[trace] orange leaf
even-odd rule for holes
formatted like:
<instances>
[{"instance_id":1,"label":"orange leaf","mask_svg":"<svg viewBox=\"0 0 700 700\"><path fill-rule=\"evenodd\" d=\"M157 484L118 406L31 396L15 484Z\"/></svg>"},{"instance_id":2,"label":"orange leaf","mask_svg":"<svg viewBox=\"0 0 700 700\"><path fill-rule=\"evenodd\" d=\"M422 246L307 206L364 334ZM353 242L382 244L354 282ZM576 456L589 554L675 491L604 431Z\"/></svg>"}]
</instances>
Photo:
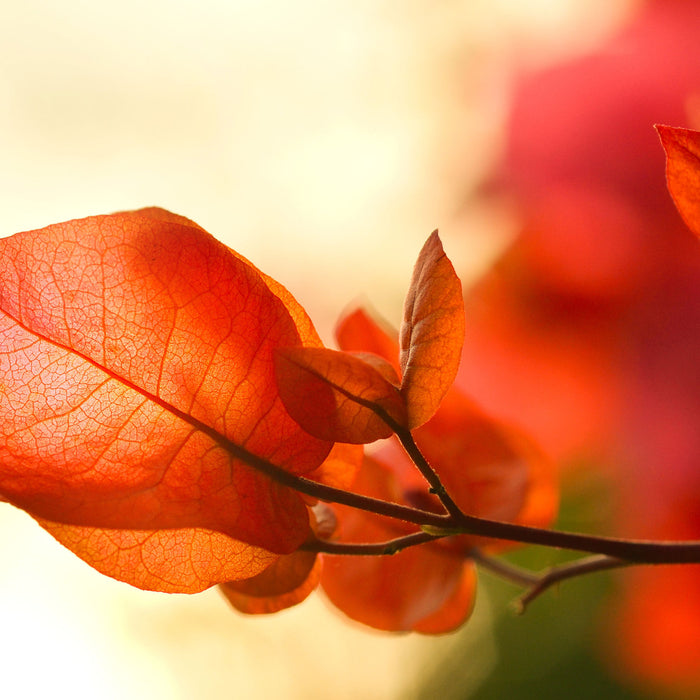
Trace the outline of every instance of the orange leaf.
<instances>
[{"instance_id":1,"label":"orange leaf","mask_svg":"<svg viewBox=\"0 0 700 700\"><path fill-rule=\"evenodd\" d=\"M61 543L99 572L142 589L172 593L195 593L221 582L254 576L268 567L279 557L265 550L235 540L221 533L199 528L143 531L135 530L113 530L66 525L39 519L36 520Z\"/></svg>"},{"instance_id":2,"label":"orange leaf","mask_svg":"<svg viewBox=\"0 0 700 700\"><path fill-rule=\"evenodd\" d=\"M383 324L368 314L363 308L357 308L343 316L338 323L335 332L338 348L348 352L363 352L372 353L392 364L398 376L400 376L400 369L398 359L399 350L397 332L387 324Z\"/></svg>"},{"instance_id":3,"label":"orange leaf","mask_svg":"<svg viewBox=\"0 0 700 700\"><path fill-rule=\"evenodd\" d=\"M426 422L436 411L442 399L454 381L458 369L465 330L464 306L460 282L443 249L436 230L428 239L417 259L404 307L404 315L400 333L400 362L403 376L402 391L406 399L409 415L409 428L415 428Z\"/></svg>"},{"instance_id":4,"label":"orange leaf","mask_svg":"<svg viewBox=\"0 0 700 700\"><path fill-rule=\"evenodd\" d=\"M450 631L461 625L471 612L475 591L475 578L472 564L465 561L462 553L454 553L436 543L406 549L389 557L356 557L324 555L324 567L321 580L324 591L333 604L353 619L375 628L390 631L418 631L435 634ZM341 506L335 506L340 515L338 539L345 542L376 542L383 541L411 532L410 526L382 517ZM367 457L353 489L367 495L392 501L399 500L400 490L396 475L384 465Z\"/></svg>"},{"instance_id":5,"label":"orange leaf","mask_svg":"<svg viewBox=\"0 0 700 700\"><path fill-rule=\"evenodd\" d=\"M269 614L293 606L303 601L318 585L321 568L321 561L314 552L298 551L289 555L283 556L258 575L243 581L233 581L222 584L220 589L234 607L242 612L250 614Z\"/></svg>"},{"instance_id":6,"label":"orange leaf","mask_svg":"<svg viewBox=\"0 0 700 700\"><path fill-rule=\"evenodd\" d=\"M414 431L414 437L453 498L466 513L491 519L508 520L526 525L545 527L553 523L558 507L558 486L555 466L529 439L518 431L491 418L454 385L447 393L436 414L425 424ZM391 466L400 482L400 493L410 499L421 499L411 504L428 508L435 498L427 493L425 483L399 443L393 439L374 454L375 459ZM385 355L392 356L391 336L363 311L359 310L345 316L339 326L338 337L344 349L365 349L382 347Z\"/></svg>"},{"instance_id":7,"label":"orange leaf","mask_svg":"<svg viewBox=\"0 0 700 700\"><path fill-rule=\"evenodd\" d=\"M246 258L232 249L228 249L230 253L258 273L272 293L280 299L295 322L297 329L305 344L311 346L322 346L322 343L309 316L299 303L285 287L255 266ZM201 227L187 218L156 207L151 207L138 210L139 215L151 218L157 221L181 224L204 231Z\"/></svg>"},{"instance_id":8,"label":"orange leaf","mask_svg":"<svg viewBox=\"0 0 700 700\"><path fill-rule=\"evenodd\" d=\"M328 456L320 466L306 477L323 484L346 490L350 488L362 463L363 457L363 446L343 443L335 443Z\"/></svg>"},{"instance_id":9,"label":"orange leaf","mask_svg":"<svg viewBox=\"0 0 700 700\"><path fill-rule=\"evenodd\" d=\"M656 127L667 155L666 168L667 185L678 210L686 224L700 238L700 132L682 128L657 125Z\"/></svg>"},{"instance_id":10,"label":"orange leaf","mask_svg":"<svg viewBox=\"0 0 700 700\"><path fill-rule=\"evenodd\" d=\"M10 501L38 517L73 525L112 529L205 528L280 553L292 552L305 538L309 529L307 508L298 493L274 483L248 465L254 455L295 473L306 474L320 466L331 444L311 437L290 418L278 396L272 357L277 348L318 343L310 322L294 321L281 300L289 301L278 284L273 291L254 268L191 222L158 209L83 219L24 233L0 241L0 373L3 397L0 413L0 492Z\"/></svg>"},{"instance_id":11,"label":"orange leaf","mask_svg":"<svg viewBox=\"0 0 700 700\"><path fill-rule=\"evenodd\" d=\"M403 399L398 390L375 365L357 356L324 348L297 348L283 348L275 355L275 366L280 395L291 416L309 433L321 439L356 444L368 443L393 434L392 424L406 425L406 410Z\"/></svg>"},{"instance_id":12,"label":"orange leaf","mask_svg":"<svg viewBox=\"0 0 700 700\"><path fill-rule=\"evenodd\" d=\"M465 622L473 607L475 588L473 565L443 551L438 547L422 545L404 550L390 557L349 557L324 555L323 589L330 601L352 619L377 629L389 631L421 631L432 635L452 631Z\"/></svg>"}]
</instances>

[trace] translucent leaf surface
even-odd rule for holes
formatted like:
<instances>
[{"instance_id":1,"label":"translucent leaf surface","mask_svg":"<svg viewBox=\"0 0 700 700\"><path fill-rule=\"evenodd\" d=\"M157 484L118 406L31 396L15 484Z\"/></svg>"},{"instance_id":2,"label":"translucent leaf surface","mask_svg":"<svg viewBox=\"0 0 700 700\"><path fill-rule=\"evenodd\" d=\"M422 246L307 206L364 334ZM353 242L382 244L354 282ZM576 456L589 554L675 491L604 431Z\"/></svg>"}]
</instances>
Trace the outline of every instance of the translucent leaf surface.
<instances>
[{"instance_id":1,"label":"translucent leaf surface","mask_svg":"<svg viewBox=\"0 0 700 700\"><path fill-rule=\"evenodd\" d=\"M397 388L374 363L357 356L324 348L285 348L276 354L276 367L279 390L287 410L304 429L319 438L354 444L368 443L393 434L392 423L404 426L407 420L404 400Z\"/></svg>"},{"instance_id":2,"label":"translucent leaf surface","mask_svg":"<svg viewBox=\"0 0 700 700\"><path fill-rule=\"evenodd\" d=\"M445 254L436 230L428 239L417 260L404 306L404 316L400 331L400 363L402 371L402 391L406 399L409 413L409 427L414 428L420 426L433 415L445 394L454 381L459 365L465 329L465 319L461 285L452 265Z\"/></svg>"},{"instance_id":3,"label":"translucent leaf surface","mask_svg":"<svg viewBox=\"0 0 700 700\"><path fill-rule=\"evenodd\" d=\"M696 235L700 238L700 132L688 129L671 127L659 125L657 129L667 156L666 173L668 188L681 215L688 226Z\"/></svg>"},{"instance_id":4,"label":"translucent leaf surface","mask_svg":"<svg viewBox=\"0 0 700 700\"><path fill-rule=\"evenodd\" d=\"M205 528L281 553L292 551L308 534L308 510L299 494L278 485L249 466L252 455L300 475L318 468L331 445L310 436L289 417L277 393L272 356L277 348L319 343L310 322L300 320L300 306L293 306L296 322L282 302L289 294L276 284L274 292L257 270L190 221L154 209L72 221L0 240L0 369L2 400L0 411L0 490L5 498L38 517L67 524L112 529Z\"/></svg>"}]
</instances>

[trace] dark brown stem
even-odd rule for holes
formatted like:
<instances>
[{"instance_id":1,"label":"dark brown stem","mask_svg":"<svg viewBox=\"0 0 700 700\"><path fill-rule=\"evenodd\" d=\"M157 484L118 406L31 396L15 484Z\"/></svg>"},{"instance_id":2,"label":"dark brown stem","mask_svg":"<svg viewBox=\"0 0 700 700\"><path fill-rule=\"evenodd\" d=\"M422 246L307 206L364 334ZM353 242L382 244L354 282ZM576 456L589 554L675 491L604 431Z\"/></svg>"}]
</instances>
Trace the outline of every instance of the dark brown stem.
<instances>
[{"instance_id":1,"label":"dark brown stem","mask_svg":"<svg viewBox=\"0 0 700 700\"><path fill-rule=\"evenodd\" d=\"M603 555L636 563L667 564L700 563L700 541L666 542L623 539L588 535L536 528L510 523L490 520L462 514L441 515L328 486L290 473L254 455L247 454L245 461L280 483L322 501L341 504L377 514L431 528L431 535L473 534L483 537L508 540L525 544L533 544Z\"/></svg>"},{"instance_id":2,"label":"dark brown stem","mask_svg":"<svg viewBox=\"0 0 700 700\"><path fill-rule=\"evenodd\" d=\"M516 524L484 519L466 515L450 517L448 528L463 528L464 532L476 535L530 544L534 544L596 554L601 554L635 563L667 564L700 563L700 541L665 542L641 540L632 540L588 535L536 528Z\"/></svg>"},{"instance_id":3,"label":"dark brown stem","mask_svg":"<svg viewBox=\"0 0 700 700\"><path fill-rule=\"evenodd\" d=\"M508 540L525 544L533 544L603 555L636 563L669 564L700 563L700 541L666 542L631 540L587 535L530 527L517 524L490 520L467 515L460 512L443 515L338 489L290 473L232 443L224 441L232 454L279 483L322 501L341 504L396 519L432 528L431 535L473 534L483 537Z\"/></svg>"},{"instance_id":4,"label":"dark brown stem","mask_svg":"<svg viewBox=\"0 0 700 700\"><path fill-rule=\"evenodd\" d=\"M302 545L301 549L308 551L313 551L326 554L364 556L376 556L391 555L409 547L427 543L440 537L421 531L379 543L348 543L313 540Z\"/></svg>"},{"instance_id":5,"label":"dark brown stem","mask_svg":"<svg viewBox=\"0 0 700 700\"><path fill-rule=\"evenodd\" d=\"M461 510L446 491L439 477L420 450L409 430L396 425L395 430L396 435L406 452L428 483L431 491L438 497L450 516L459 517L463 515Z\"/></svg>"},{"instance_id":6,"label":"dark brown stem","mask_svg":"<svg viewBox=\"0 0 700 700\"><path fill-rule=\"evenodd\" d=\"M226 441L225 445L234 456L278 483L324 502L340 504L422 526L426 525L441 528L449 526L449 516L434 513L416 508L366 496L323 484L291 473L233 443Z\"/></svg>"}]
</instances>

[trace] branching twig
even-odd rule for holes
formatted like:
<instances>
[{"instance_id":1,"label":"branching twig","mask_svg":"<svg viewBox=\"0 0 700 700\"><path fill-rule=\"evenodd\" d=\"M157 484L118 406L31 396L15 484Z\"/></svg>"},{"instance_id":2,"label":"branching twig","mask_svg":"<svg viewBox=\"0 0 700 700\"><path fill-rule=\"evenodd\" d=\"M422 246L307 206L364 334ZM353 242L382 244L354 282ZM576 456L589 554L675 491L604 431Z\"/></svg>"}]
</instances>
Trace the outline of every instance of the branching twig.
<instances>
[{"instance_id":1,"label":"branching twig","mask_svg":"<svg viewBox=\"0 0 700 700\"><path fill-rule=\"evenodd\" d=\"M519 613L523 613L529 604L552 586L564 580L587 574L631 565L631 562L603 555L595 555L552 567L536 577L535 583L522 595L515 602Z\"/></svg>"},{"instance_id":2,"label":"branching twig","mask_svg":"<svg viewBox=\"0 0 700 700\"><path fill-rule=\"evenodd\" d=\"M439 477L420 450L413 438L411 432L407 429L397 426L395 429L396 435L406 452L428 483L432 492L438 497L445 508L450 515L459 517L462 516L462 511L446 491Z\"/></svg>"}]
</instances>

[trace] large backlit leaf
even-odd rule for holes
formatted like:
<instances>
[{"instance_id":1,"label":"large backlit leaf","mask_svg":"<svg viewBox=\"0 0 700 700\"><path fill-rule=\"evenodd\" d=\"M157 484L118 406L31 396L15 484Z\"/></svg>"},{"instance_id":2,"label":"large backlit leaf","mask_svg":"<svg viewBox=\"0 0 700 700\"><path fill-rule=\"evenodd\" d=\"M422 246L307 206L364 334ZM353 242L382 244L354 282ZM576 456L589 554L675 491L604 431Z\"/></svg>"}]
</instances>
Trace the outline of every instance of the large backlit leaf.
<instances>
[{"instance_id":1,"label":"large backlit leaf","mask_svg":"<svg viewBox=\"0 0 700 700\"><path fill-rule=\"evenodd\" d=\"M700 132L688 129L671 127L659 125L657 129L667 156L666 173L668 188L681 215L688 226L700 238Z\"/></svg>"},{"instance_id":2,"label":"large backlit leaf","mask_svg":"<svg viewBox=\"0 0 700 700\"><path fill-rule=\"evenodd\" d=\"M459 365L465 330L464 306L460 282L451 263L445 254L436 230L428 239L417 260L404 306L404 316L400 331L400 363L402 371L402 391L406 399L409 413L409 427L414 428L423 424L433 415L447 391L454 381Z\"/></svg>"},{"instance_id":3,"label":"large backlit leaf","mask_svg":"<svg viewBox=\"0 0 700 700\"><path fill-rule=\"evenodd\" d=\"M218 583L252 577L269 567L278 557L265 550L237 541L219 532L197 528L147 531L129 530L115 530L65 525L38 519L39 524L46 529L61 543L101 573L143 589L172 593L196 593Z\"/></svg>"},{"instance_id":4,"label":"large backlit leaf","mask_svg":"<svg viewBox=\"0 0 700 700\"><path fill-rule=\"evenodd\" d=\"M279 285L272 289L255 269L196 225L157 209L77 220L0 240L0 379L3 397L0 413L0 490L5 498L38 517L67 524L112 529L206 528L281 553L293 551L308 533L308 513L300 495L274 483L248 465L252 454L298 474L311 472L323 461L331 445L311 437L290 418L277 394L272 355L277 348L319 343L310 323L302 321L298 304L294 308L296 323L282 302L287 300Z\"/></svg>"},{"instance_id":5,"label":"large backlit leaf","mask_svg":"<svg viewBox=\"0 0 700 700\"><path fill-rule=\"evenodd\" d=\"M324 348L286 348L276 353L276 372L280 394L289 413L303 428L313 435L323 439L355 444L369 443L392 434L391 423L405 426L407 418L404 400L397 387L386 378L386 372L392 369L385 364L380 370L373 360Z\"/></svg>"}]
</instances>

